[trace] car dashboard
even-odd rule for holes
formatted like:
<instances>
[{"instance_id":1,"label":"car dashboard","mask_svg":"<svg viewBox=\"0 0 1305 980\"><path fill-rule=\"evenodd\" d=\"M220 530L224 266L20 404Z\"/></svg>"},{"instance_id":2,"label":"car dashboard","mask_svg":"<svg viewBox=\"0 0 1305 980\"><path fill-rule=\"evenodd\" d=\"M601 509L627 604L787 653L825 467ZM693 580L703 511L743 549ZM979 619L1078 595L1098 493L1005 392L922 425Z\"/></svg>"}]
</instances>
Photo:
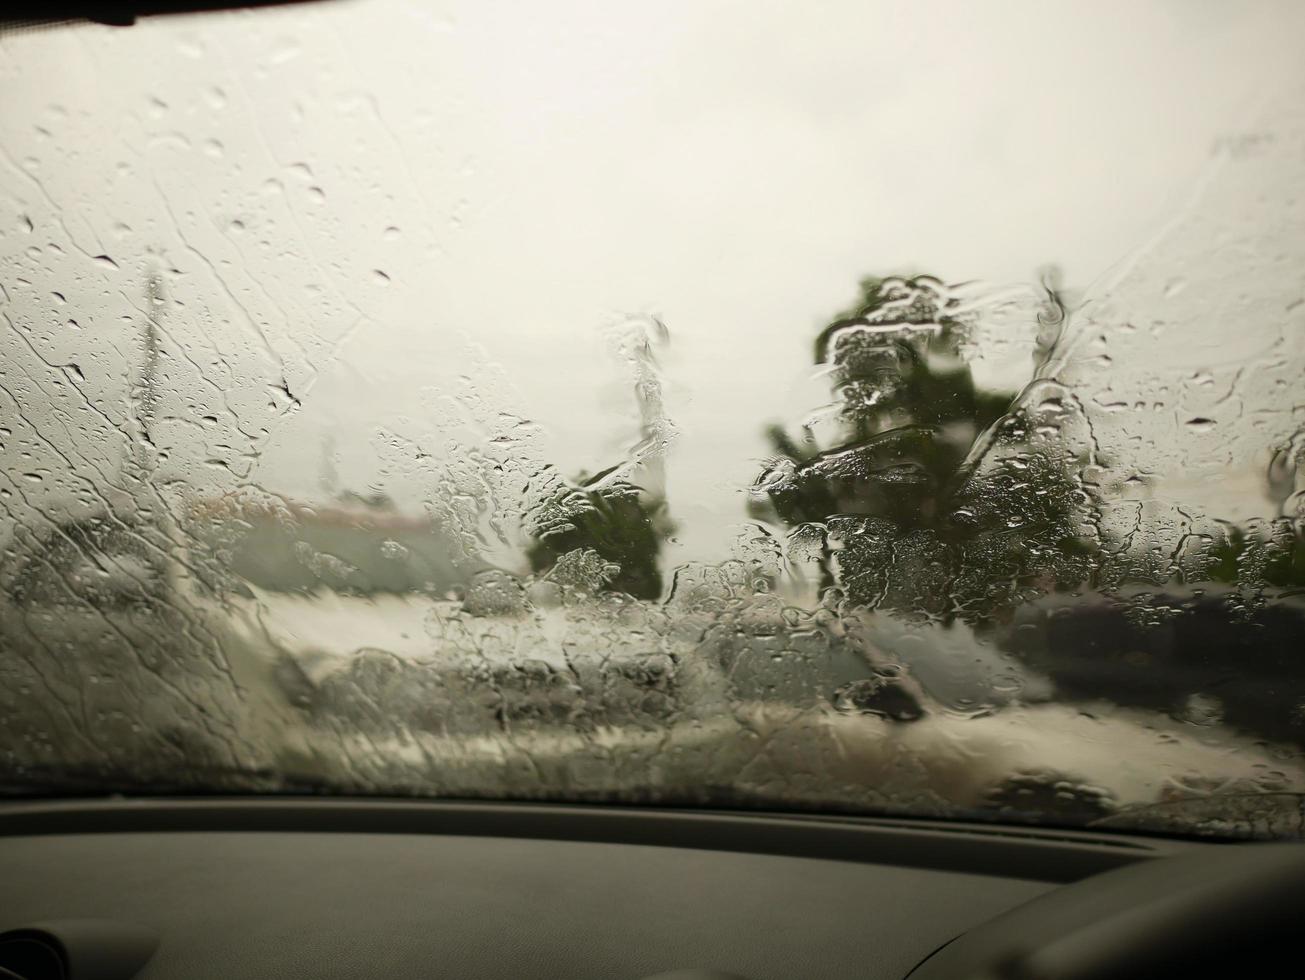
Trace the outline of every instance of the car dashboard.
<instances>
[{"instance_id":1,"label":"car dashboard","mask_svg":"<svg viewBox=\"0 0 1305 980\"><path fill-rule=\"evenodd\" d=\"M206 799L11 802L0 808L0 930L46 929L57 938L61 923L113 923L150 932L156 941L124 978L355 978L502 977L568 980L635 980L664 974L780 980L857 977L900 980L953 939L1000 915L1091 875L1213 847L1189 842L920 821L661 810L637 807L303 799Z\"/></svg>"}]
</instances>

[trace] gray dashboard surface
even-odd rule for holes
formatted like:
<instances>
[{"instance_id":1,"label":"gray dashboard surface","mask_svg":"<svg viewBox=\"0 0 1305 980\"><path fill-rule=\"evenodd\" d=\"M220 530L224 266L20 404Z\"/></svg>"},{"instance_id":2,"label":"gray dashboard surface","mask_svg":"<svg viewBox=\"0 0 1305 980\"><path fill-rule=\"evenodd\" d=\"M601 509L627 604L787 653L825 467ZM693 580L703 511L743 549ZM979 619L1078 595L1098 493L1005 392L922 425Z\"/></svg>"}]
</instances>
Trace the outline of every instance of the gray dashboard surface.
<instances>
[{"instance_id":1,"label":"gray dashboard surface","mask_svg":"<svg viewBox=\"0 0 1305 980\"><path fill-rule=\"evenodd\" d=\"M755 980L901 977L925 956L960 932L1054 887L1046 882L822 859L625 844L439 835L347 833L175 832L0 837L0 930L51 918L106 917L146 924L161 933L162 944L140 978L342 978L512 978L516 980L632 980L682 967L715 968Z\"/></svg>"}]
</instances>

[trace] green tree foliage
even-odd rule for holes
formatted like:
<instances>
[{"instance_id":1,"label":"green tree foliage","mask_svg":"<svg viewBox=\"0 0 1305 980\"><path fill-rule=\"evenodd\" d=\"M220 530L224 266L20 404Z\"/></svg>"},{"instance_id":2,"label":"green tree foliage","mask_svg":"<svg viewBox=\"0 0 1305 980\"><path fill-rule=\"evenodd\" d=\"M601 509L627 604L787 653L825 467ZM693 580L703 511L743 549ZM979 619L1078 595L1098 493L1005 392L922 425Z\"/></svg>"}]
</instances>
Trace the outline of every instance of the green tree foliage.
<instances>
[{"instance_id":1,"label":"green tree foliage","mask_svg":"<svg viewBox=\"0 0 1305 980\"><path fill-rule=\"evenodd\" d=\"M1206 574L1211 582L1260 589L1305 590L1305 536L1299 524L1284 517L1270 522L1258 521L1249 526L1230 526L1226 538L1209 546Z\"/></svg>"},{"instance_id":2,"label":"green tree foliage","mask_svg":"<svg viewBox=\"0 0 1305 980\"><path fill-rule=\"evenodd\" d=\"M797 440L777 426L767 431L777 456L757 483L763 503L754 513L790 526L822 524L827 551L826 582L839 584L850 601L929 618L961 617L977 624L1007 615L1015 603L1052 589L1076 586L1088 576L1096 546L1081 533L1086 496L1072 476L1064 455L1031 409L1013 403L1014 392L980 390L961 352L971 327L947 287L932 277L864 279L859 305L821 331L815 342L815 361L829 372L839 432L832 446L819 447L809 432Z\"/></svg>"},{"instance_id":3,"label":"green tree foliage","mask_svg":"<svg viewBox=\"0 0 1305 980\"><path fill-rule=\"evenodd\" d=\"M568 503L571 511L566 525L534 538L526 554L535 573L544 573L553 568L563 555L582 550L592 551L610 564L612 574L605 576L605 588L641 598L656 599L662 596L663 581L659 563L660 545L673 529L664 500L628 483L618 481L599 489L582 489L571 494Z\"/></svg>"}]
</instances>

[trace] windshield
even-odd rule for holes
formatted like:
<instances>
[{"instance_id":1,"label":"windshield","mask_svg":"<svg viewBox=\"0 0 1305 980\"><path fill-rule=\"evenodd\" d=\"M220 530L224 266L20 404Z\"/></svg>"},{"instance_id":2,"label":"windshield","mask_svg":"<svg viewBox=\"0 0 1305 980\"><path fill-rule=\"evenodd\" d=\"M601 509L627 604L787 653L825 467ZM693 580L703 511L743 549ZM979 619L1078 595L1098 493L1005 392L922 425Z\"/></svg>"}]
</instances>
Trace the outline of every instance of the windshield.
<instances>
[{"instance_id":1,"label":"windshield","mask_svg":"<svg viewBox=\"0 0 1305 980\"><path fill-rule=\"evenodd\" d=\"M624 802L943 817L1240 837L1298 836L1305 825L1305 176L1305 9L1296 3L832 4L408 3L358 0L0 32L0 793L305 792Z\"/></svg>"}]
</instances>

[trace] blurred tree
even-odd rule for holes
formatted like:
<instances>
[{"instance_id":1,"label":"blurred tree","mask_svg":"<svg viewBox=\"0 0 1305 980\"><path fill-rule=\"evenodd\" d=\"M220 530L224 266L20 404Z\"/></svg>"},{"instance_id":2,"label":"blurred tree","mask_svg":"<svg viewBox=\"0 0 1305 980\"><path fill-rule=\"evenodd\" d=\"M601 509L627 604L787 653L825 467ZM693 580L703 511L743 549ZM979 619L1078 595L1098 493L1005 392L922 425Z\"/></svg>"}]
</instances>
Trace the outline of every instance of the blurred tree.
<instances>
[{"instance_id":1,"label":"blurred tree","mask_svg":"<svg viewBox=\"0 0 1305 980\"><path fill-rule=\"evenodd\" d=\"M1305 588L1305 531L1300 522L1278 517L1271 522L1255 521L1244 526L1232 525L1227 528L1225 536L1211 545L1207 551L1206 575L1198 578L1260 592L1267 589L1300 591Z\"/></svg>"},{"instance_id":2,"label":"blurred tree","mask_svg":"<svg viewBox=\"0 0 1305 980\"><path fill-rule=\"evenodd\" d=\"M932 618L960 617L975 623L1006 617L1013 604L1047 589L1079 584L1089 573L1094 544L1080 533L1082 506L1088 502L1055 442L1033 432L1039 421L1008 392L980 390L961 352L973 325L950 290L937 278L918 276L863 279L859 303L822 330L815 342L815 363L827 366L835 401L824 413L835 421L832 444L822 448L809 425L798 440L776 425L767 431L777 455L757 482L753 514L793 527L822 524L826 550L825 583L838 583L852 602ZM1054 318L1064 314L1053 290L1046 297Z\"/></svg>"},{"instance_id":3,"label":"blurred tree","mask_svg":"<svg viewBox=\"0 0 1305 980\"><path fill-rule=\"evenodd\" d=\"M610 348L630 381L639 418L638 436L619 463L590 477L582 473L574 484L564 485L543 512L551 517L534 527L526 554L533 571L588 589L600 588L646 599L661 599L664 583L659 565L661 544L675 529L667 510L665 493L664 450L675 429L665 415L657 353L670 339L665 325L655 316L633 316L613 326L607 333Z\"/></svg>"},{"instance_id":4,"label":"blurred tree","mask_svg":"<svg viewBox=\"0 0 1305 980\"><path fill-rule=\"evenodd\" d=\"M563 555L582 550L592 551L609 563L610 573L604 576L604 588L647 599L659 599L662 594L663 582L658 560L662 541L673 531L664 499L623 481L616 481L596 489L588 488L582 478L580 489L569 492L567 502L568 516L565 525L534 537L527 551L532 570L539 573L552 569Z\"/></svg>"}]
</instances>

